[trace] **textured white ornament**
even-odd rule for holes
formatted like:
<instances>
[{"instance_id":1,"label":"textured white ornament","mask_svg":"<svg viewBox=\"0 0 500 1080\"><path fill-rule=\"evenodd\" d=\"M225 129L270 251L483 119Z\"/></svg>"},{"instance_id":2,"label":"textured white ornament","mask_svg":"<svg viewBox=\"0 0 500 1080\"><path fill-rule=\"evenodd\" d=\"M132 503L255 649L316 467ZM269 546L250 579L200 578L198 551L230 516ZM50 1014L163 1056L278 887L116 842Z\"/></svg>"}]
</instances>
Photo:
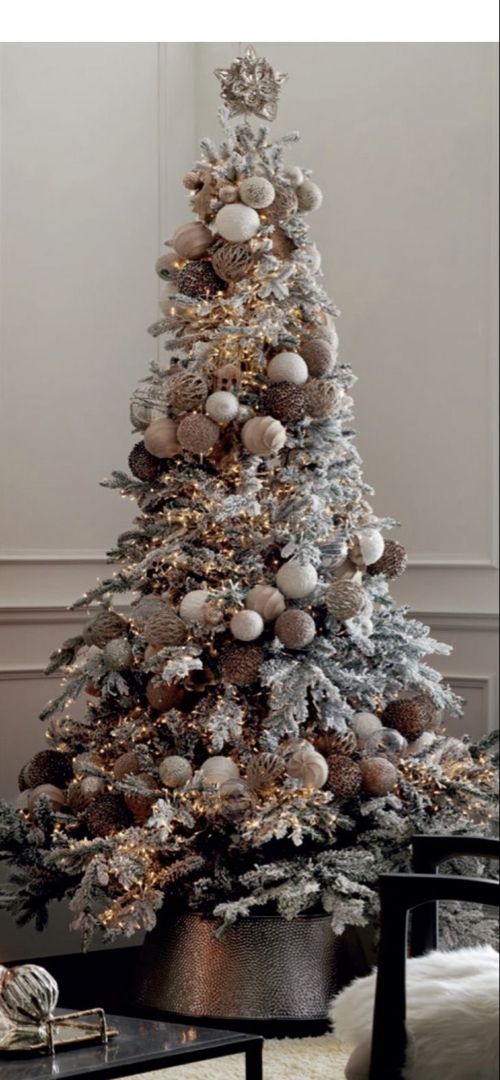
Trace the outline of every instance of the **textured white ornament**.
<instances>
[{"instance_id":1,"label":"textured white ornament","mask_svg":"<svg viewBox=\"0 0 500 1080\"><path fill-rule=\"evenodd\" d=\"M291 559L282 566L278 571L276 577L277 584L282 593L287 597L291 599L303 599L312 593L316 587L318 579L317 571L313 565L309 563L303 564L296 559Z\"/></svg>"},{"instance_id":2,"label":"textured white ornament","mask_svg":"<svg viewBox=\"0 0 500 1080\"><path fill-rule=\"evenodd\" d=\"M158 768L159 775L162 782L166 787L174 789L185 786L191 778L192 774L192 768L190 762L186 759L177 755L172 755L164 758L161 762Z\"/></svg>"},{"instance_id":3,"label":"textured white ornament","mask_svg":"<svg viewBox=\"0 0 500 1080\"><path fill-rule=\"evenodd\" d=\"M265 458L279 452L286 443L286 430L278 419L268 416L255 416L248 420L242 428L241 437L244 446L249 452Z\"/></svg>"},{"instance_id":4,"label":"textured white ornament","mask_svg":"<svg viewBox=\"0 0 500 1080\"><path fill-rule=\"evenodd\" d=\"M226 391L216 391L207 398L205 408L208 416L219 424L223 424L231 422L238 415L239 404L238 400L233 394Z\"/></svg>"},{"instance_id":5,"label":"textured white ornament","mask_svg":"<svg viewBox=\"0 0 500 1080\"><path fill-rule=\"evenodd\" d=\"M53 976L45 969L36 965L29 964L11 968L0 967L0 1011L16 1024L38 1023L51 1017L56 1007L59 995L59 988Z\"/></svg>"},{"instance_id":6,"label":"textured white ornament","mask_svg":"<svg viewBox=\"0 0 500 1080\"><path fill-rule=\"evenodd\" d=\"M222 784L229 780L236 779L240 776L238 767L232 759L224 756L215 756L206 760L201 767L201 772L204 779L207 783L214 784Z\"/></svg>"},{"instance_id":7,"label":"textured white ornament","mask_svg":"<svg viewBox=\"0 0 500 1080\"><path fill-rule=\"evenodd\" d=\"M327 782L329 772L328 765L324 757L319 753L306 747L298 750L289 757L286 763L286 769L289 776L297 780L304 786L319 789Z\"/></svg>"},{"instance_id":8,"label":"textured white ornament","mask_svg":"<svg viewBox=\"0 0 500 1080\"><path fill-rule=\"evenodd\" d=\"M179 610L179 614L182 620L188 624L203 623L204 619L204 608L210 598L210 593L206 590L199 589L188 592L183 598L180 604Z\"/></svg>"},{"instance_id":9,"label":"textured white ornament","mask_svg":"<svg viewBox=\"0 0 500 1080\"><path fill-rule=\"evenodd\" d=\"M217 213L214 224L215 231L229 242L239 242L251 239L257 232L260 226L260 219L258 213L252 208L241 203L224 205Z\"/></svg>"},{"instance_id":10,"label":"textured white ornament","mask_svg":"<svg viewBox=\"0 0 500 1080\"><path fill-rule=\"evenodd\" d=\"M304 179L303 173L300 167L291 165L284 168L283 172L283 176L290 182L293 187L298 187L303 183Z\"/></svg>"},{"instance_id":11,"label":"textured white ornament","mask_svg":"<svg viewBox=\"0 0 500 1080\"><path fill-rule=\"evenodd\" d=\"M243 180L239 187L239 193L241 201L248 206L257 209L262 209L268 206L274 201L275 195L275 190L273 186L265 177L256 176L252 176Z\"/></svg>"},{"instance_id":12,"label":"textured white ornament","mask_svg":"<svg viewBox=\"0 0 500 1080\"><path fill-rule=\"evenodd\" d=\"M436 734L430 731L426 731L416 740L408 744L406 752L407 756L418 754L432 746L437 740Z\"/></svg>"},{"instance_id":13,"label":"textured white ornament","mask_svg":"<svg viewBox=\"0 0 500 1080\"><path fill-rule=\"evenodd\" d=\"M385 544L383 536L378 530L372 529L367 529L359 532L356 537L351 553L351 559L357 565L364 565L368 566L378 561L381 557L384 551Z\"/></svg>"},{"instance_id":14,"label":"textured white ornament","mask_svg":"<svg viewBox=\"0 0 500 1080\"><path fill-rule=\"evenodd\" d=\"M235 613L230 622L230 629L233 635L237 640L244 641L252 641L257 639L262 633L264 629L264 621L261 615L257 611L249 609Z\"/></svg>"},{"instance_id":15,"label":"textured white ornament","mask_svg":"<svg viewBox=\"0 0 500 1080\"><path fill-rule=\"evenodd\" d=\"M297 385L303 385L307 381L309 374L308 367L304 359L298 353L292 352L284 351L275 355L270 361L266 372L271 383L287 382Z\"/></svg>"},{"instance_id":16,"label":"textured white ornament","mask_svg":"<svg viewBox=\"0 0 500 1080\"><path fill-rule=\"evenodd\" d=\"M265 622L274 621L285 609L286 604L284 596L276 587L268 585L258 584L251 589L245 600L246 607L260 614Z\"/></svg>"},{"instance_id":17,"label":"textured white ornament","mask_svg":"<svg viewBox=\"0 0 500 1080\"><path fill-rule=\"evenodd\" d=\"M368 739L374 734L382 729L383 725L379 718L374 714L367 712L359 712L354 715L350 722L350 726L360 740L364 741Z\"/></svg>"},{"instance_id":18,"label":"textured white ornament","mask_svg":"<svg viewBox=\"0 0 500 1080\"><path fill-rule=\"evenodd\" d=\"M297 187L296 192L298 200L299 209L304 212L310 212L316 210L321 206L323 199L323 195L321 190L312 180L305 179L301 185Z\"/></svg>"}]
</instances>

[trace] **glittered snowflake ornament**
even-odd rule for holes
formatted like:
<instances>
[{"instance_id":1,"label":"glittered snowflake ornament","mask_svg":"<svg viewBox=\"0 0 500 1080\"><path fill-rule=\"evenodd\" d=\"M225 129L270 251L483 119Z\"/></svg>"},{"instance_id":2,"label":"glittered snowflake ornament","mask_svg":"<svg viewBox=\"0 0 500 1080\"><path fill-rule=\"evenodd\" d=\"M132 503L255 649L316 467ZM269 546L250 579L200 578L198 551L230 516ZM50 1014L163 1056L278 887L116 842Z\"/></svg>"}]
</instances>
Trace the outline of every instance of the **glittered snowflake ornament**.
<instances>
[{"instance_id":1,"label":"glittered snowflake ornament","mask_svg":"<svg viewBox=\"0 0 500 1080\"><path fill-rule=\"evenodd\" d=\"M258 58L253 47L248 47L243 57L238 57L228 69L218 69L214 72L221 84L221 97L228 107L232 116L249 113L269 121L275 120L279 94L282 85L288 77L286 74L275 72L270 63L264 58Z\"/></svg>"}]
</instances>

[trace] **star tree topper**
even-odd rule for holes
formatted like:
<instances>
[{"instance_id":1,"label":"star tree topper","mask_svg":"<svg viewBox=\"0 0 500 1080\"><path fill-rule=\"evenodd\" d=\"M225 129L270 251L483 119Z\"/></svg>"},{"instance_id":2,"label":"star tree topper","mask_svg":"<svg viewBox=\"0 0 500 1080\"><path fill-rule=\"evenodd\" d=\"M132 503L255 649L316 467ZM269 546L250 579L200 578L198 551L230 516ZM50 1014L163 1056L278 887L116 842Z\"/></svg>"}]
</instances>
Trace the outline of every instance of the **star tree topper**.
<instances>
[{"instance_id":1,"label":"star tree topper","mask_svg":"<svg viewBox=\"0 0 500 1080\"><path fill-rule=\"evenodd\" d=\"M269 62L264 58L258 58L253 47L247 47L243 57L238 57L228 69L218 69L214 72L221 84L221 97L230 109L230 115L234 116L239 114L250 113L269 121L275 120L279 94L282 85L288 77L286 74L275 72Z\"/></svg>"}]
</instances>

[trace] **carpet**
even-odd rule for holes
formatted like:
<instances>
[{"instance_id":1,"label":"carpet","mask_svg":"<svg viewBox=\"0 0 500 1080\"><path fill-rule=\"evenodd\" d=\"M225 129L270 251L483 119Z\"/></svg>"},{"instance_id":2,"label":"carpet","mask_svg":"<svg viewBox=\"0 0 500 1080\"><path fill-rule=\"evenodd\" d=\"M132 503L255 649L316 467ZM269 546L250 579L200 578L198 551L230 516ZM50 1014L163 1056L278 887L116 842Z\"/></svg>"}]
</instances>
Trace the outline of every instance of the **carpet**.
<instances>
[{"instance_id":1,"label":"carpet","mask_svg":"<svg viewBox=\"0 0 500 1080\"><path fill-rule=\"evenodd\" d=\"M350 1051L339 1044L332 1035L315 1038L276 1040L266 1041L264 1049L264 1080L344 1080L344 1071ZM131 1080L245 1080L244 1056L233 1056L225 1058L148 1073L145 1077L136 1076Z\"/></svg>"}]
</instances>

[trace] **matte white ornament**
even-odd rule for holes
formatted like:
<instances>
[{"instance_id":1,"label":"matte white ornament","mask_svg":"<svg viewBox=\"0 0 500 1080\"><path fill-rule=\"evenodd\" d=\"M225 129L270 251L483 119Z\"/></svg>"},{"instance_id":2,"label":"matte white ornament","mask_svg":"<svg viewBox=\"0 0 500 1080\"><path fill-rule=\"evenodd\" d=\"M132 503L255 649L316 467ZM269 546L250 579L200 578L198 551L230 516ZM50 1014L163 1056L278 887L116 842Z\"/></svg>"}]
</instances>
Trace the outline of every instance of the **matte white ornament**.
<instances>
[{"instance_id":1,"label":"matte white ornament","mask_svg":"<svg viewBox=\"0 0 500 1080\"><path fill-rule=\"evenodd\" d=\"M169 417L164 416L155 419L151 422L144 433L144 444L149 453L156 457L162 458L170 458L181 452L181 448L177 440L176 434L177 430L177 423Z\"/></svg>"},{"instance_id":2,"label":"matte white ornament","mask_svg":"<svg viewBox=\"0 0 500 1080\"><path fill-rule=\"evenodd\" d=\"M298 750L289 757L286 763L286 769L289 776L299 781L303 786L318 789L322 788L327 781L329 773L328 765L325 758L319 753L306 747Z\"/></svg>"},{"instance_id":3,"label":"matte white ornament","mask_svg":"<svg viewBox=\"0 0 500 1080\"><path fill-rule=\"evenodd\" d=\"M304 179L303 173L300 167L291 165L284 168L283 173L284 177L290 182L293 187L297 187L303 183Z\"/></svg>"},{"instance_id":4,"label":"matte white ornament","mask_svg":"<svg viewBox=\"0 0 500 1080\"><path fill-rule=\"evenodd\" d=\"M208 416L219 424L223 424L231 422L238 415L239 404L238 400L232 393L225 391L216 391L207 398L205 408Z\"/></svg>"},{"instance_id":5,"label":"matte white ornament","mask_svg":"<svg viewBox=\"0 0 500 1080\"><path fill-rule=\"evenodd\" d=\"M188 624L204 623L204 608L210 598L210 593L206 590L200 589L188 592L183 598L180 604L179 610L179 614L182 620Z\"/></svg>"},{"instance_id":6,"label":"matte white ornament","mask_svg":"<svg viewBox=\"0 0 500 1080\"><path fill-rule=\"evenodd\" d=\"M249 452L262 457L268 457L282 449L286 441L286 430L278 419L268 416L255 416L247 421L242 428L241 437L244 446Z\"/></svg>"},{"instance_id":7,"label":"matte white ornament","mask_svg":"<svg viewBox=\"0 0 500 1080\"><path fill-rule=\"evenodd\" d=\"M246 607L260 614L265 622L274 621L285 609L286 603L283 594L275 586L260 584L256 584L247 595L245 601Z\"/></svg>"},{"instance_id":8,"label":"matte white ornament","mask_svg":"<svg viewBox=\"0 0 500 1080\"><path fill-rule=\"evenodd\" d=\"M316 587L318 579L317 571L313 565L309 563L301 564L298 559L291 559L282 566L278 571L276 577L276 581L279 588L284 595L291 599L303 599L313 592Z\"/></svg>"},{"instance_id":9,"label":"matte white ornament","mask_svg":"<svg viewBox=\"0 0 500 1080\"><path fill-rule=\"evenodd\" d=\"M354 715L350 722L350 726L360 740L364 741L368 739L374 734L382 729L383 725L381 721L376 715L369 712L359 712Z\"/></svg>"},{"instance_id":10,"label":"matte white ornament","mask_svg":"<svg viewBox=\"0 0 500 1080\"><path fill-rule=\"evenodd\" d=\"M172 755L164 758L161 762L158 768L159 775L162 782L166 787L174 789L185 786L191 778L192 774L192 768L190 762L186 759L177 755Z\"/></svg>"},{"instance_id":11,"label":"matte white ornament","mask_svg":"<svg viewBox=\"0 0 500 1080\"><path fill-rule=\"evenodd\" d=\"M307 381L309 374L308 367L304 359L298 353L292 352L284 351L275 355L268 364L267 373L270 382L274 383L285 382L292 383L296 385L303 385Z\"/></svg>"},{"instance_id":12,"label":"matte white ornament","mask_svg":"<svg viewBox=\"0 0 500 1080\"><path fill-rule=\"evenodd\" d=\"M299 210L306 212L310 212L316 210L321 206L323 199L323 195L321 190L312 180L305 179L302 184L297 187L296 192L298 200Z\"/></svg>"},{"instance_id":13,"label":"matte white ornament","mask_svg":"<svg viewBox=\"0 0 500 1080\"><path fill-rule=\"evenodd\" d=\"M257 209L262 209L268 206L274 201L275 195L275 190L272 184L264 177L256 176L252 176L243 180L239 187L239 193L241 201L248 206Z\"/></svg>"},{"instance_id":14,"label":"matte white ornament","mask_svg":"<svg viewBox=\"0 0 500 1080\"><path fill-rule=\"evenodd\" d=\"M224 205L217 213L214 224L215 231L225 239L231 242L239 242L251 239L257 232L260 226L260 219L258 213L252 208L241 203Z\"/></svg>"},{"instance_id":15,"label":"matte white ornament","mask_svg":"<svg viewBox=\"0 0 500 1080\"><path fill-rule=\"evenodd\" d=\"M214 784L222 784L229 780L236 779L240 776L238 767L232 759L224 756L215 756L206 760L201 767L201 772L204 779L207 783Z\"/></svg>"},{"instance_id":16,"label":"matte white ornament","mask_svg":"<svg viewBox=\"0 0 500 1080\"><path fill-rule=\"evenodd\" d=\"M256 611L247 609L236 613L232 618L230 622L230 629L233 635L237 640L246 641L252 641L257 639L262 633L264 629L264 621L261 615Z\"/></svg>"},{"instance_id":17,"label":"matte white ornament","mask_svg":"<svg viewBox=\"0 0 500 1080\"><path fill-rule=\"evenodd\" d=\"M353 562L357 565L364 565L368 566L378 561L381 557L384 551L385 544L383 536L378 530L372 529L367 529L359 532L356 537L350 554Z\"/></svg>"}]
</instances>

